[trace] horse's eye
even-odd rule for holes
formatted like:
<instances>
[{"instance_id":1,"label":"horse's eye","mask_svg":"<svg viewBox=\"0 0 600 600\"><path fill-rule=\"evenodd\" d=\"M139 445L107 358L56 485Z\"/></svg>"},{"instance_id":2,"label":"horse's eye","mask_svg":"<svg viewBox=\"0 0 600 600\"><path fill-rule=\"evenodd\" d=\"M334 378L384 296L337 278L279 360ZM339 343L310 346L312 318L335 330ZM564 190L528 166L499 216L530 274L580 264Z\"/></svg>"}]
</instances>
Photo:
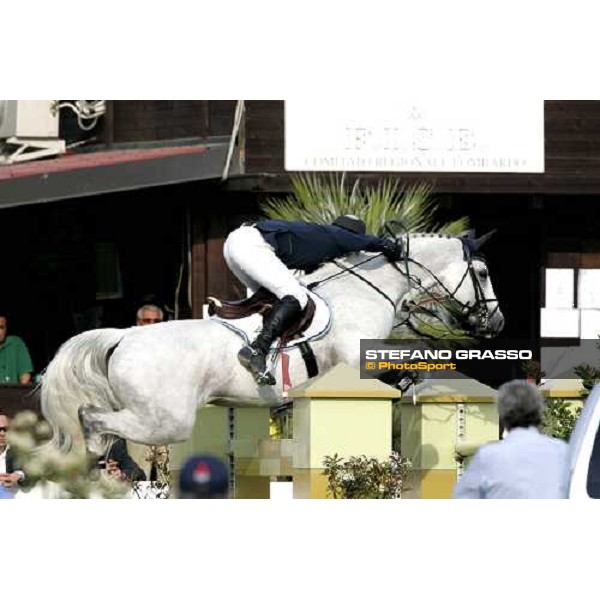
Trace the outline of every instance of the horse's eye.
<instances>
[{"instance_id":1,"label":"horse's eye","mask_svg":"<svg viewBox=\"0 0 600 600\"><path fill-rule=\"evenodd\" d=\"M479 269L478 275L479 273L480 278L485 279L487 279L489 275L487 267L483 266Z\"/></svg>"}]
</instances>

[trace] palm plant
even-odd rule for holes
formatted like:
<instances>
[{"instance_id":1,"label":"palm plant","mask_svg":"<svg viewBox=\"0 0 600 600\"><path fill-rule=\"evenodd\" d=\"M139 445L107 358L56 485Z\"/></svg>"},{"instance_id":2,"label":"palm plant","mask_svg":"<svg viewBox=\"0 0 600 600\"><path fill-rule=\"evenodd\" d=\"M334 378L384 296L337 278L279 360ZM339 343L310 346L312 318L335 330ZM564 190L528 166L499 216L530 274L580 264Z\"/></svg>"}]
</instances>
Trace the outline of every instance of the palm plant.
<instances>
[{"instance_id":1,"label":"palm plant","mask_svg":"<svg viewBox=\"0 0 600 600\"><path fill-rule=\"evenodd\" d=\"M291 176L292 195L284 199L272 198L266 200L263 207L264 214L269 218L273 219L310 221L316 223L329 223L339 216L345 214L354 214L366 223L368 233L382 234L384 224L391 220L399 220L408 232L425 232L449 234L461 234L470 227L466 217L440 224L434 219L438 206L432 195L433 187L427 183L419 183L406 186L395 180L387 178L371 185L362 185L358 178L351 187L345 175L334 174L326 175L309 173Z\"/></svg>"},{"instance_id":2,"label":"palm plant","mask_svg":"<svg viewBox=\"0 0 600 600\"><path fill-rule=\"evenodd\" d=\"M358 179L350 186L345 175L333 174L326 175L310 173L291 176L292 195L285 198L271 198L266 200L263 206L263 212L269 219L296 220L327 224L342 214L353 214L365 221L367 232L378 235L384 233L384 225L391 220L399 221L407 232L414 233L434 233L460 235L469 229L469 219L464 217L444 223L438 222L435 217L438 205L432 194L432 185L423 182L405 186L397 180L386 178L373 185L362 185ZM447 302L442 306L438 303L431 304L431 298L425 293L419 303L419 307L411 313L411 327L404 325L394 330L390 337L403 339L410 338L463 339L468 336L464 331L455 329L443 321L440 311L452 311Z\"/></svg>"}]
</instances>

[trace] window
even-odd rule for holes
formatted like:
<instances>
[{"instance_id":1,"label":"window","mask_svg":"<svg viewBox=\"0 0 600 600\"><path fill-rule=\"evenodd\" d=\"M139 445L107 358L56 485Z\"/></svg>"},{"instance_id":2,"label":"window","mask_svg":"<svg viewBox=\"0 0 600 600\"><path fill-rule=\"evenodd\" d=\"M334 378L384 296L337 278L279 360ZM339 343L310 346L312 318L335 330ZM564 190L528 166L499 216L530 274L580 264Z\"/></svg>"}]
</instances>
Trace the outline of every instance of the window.
<instances>
[{"instance_id":1,"label":"window","mask_svg":"<svg viewBox=\"0 0 600 600\"><path fill-rule=\"evenodd\" d=\"M575 269L559 268L546 269L545 307L552 308L573 308L575 303L574 293Z\"/></svg>"},{"instance_id":2,"label":"window","mask_svg":"<svg viewBox=\"0 0 600 600\"><path fill-rule=\"evenodd\" d=\"M96 244L96 300L116 299L123 297L122 283L118 252L115 244L111 242L100 242Z\"/></svg>"},{"instance_id":3,"label":"window","mask_svg":"<svg viewBox=\"0 0 600 600\"><path fill-rule=\"evenodd\" d=\"M544 305L541 311L541 338L563 338L596 339L600 334L600 268L545 268L545 286Z\"/></svg>"}]
</instances>

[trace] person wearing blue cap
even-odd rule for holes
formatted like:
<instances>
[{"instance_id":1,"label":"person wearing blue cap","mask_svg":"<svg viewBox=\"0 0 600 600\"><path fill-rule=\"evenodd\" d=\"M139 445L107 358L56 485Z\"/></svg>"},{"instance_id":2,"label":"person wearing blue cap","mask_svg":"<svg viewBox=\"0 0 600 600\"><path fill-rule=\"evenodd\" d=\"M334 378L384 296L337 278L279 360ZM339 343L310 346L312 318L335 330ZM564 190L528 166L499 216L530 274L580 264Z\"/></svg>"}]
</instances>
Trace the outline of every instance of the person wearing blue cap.
<instances>
[{"instance_id":1,"label":"person wearing blue cap","mask_svg":"<svg viewBox=\"0 0 600 600\"><path fill-rule=\"evenodd\" d=\"M275 380L266 368L266 359L272 342L282 335L300 316L309 302L306 290L293 275L289 269L311 272L325 262L352 252L365 251L383 253L390 261L395 262L401 259L401 248L391 240L367 234L365 222L353 215L338 216L331 224L320 224L298 221L268 220L244 224L229 234L224 246L224 257L228 266L237 279L254 293L262 287L273 293L279 300L264 319L262 329L254 341L242 348L238 355L239 361L252 375L259 385L275 385Z\"/></svg>"},{"instance_id":2,"label":"person wearing blue cap","mask_svg":"<svg viewBox=\"0 0 600 600\"><path fill-rule=\"evenodd\" d=\"M185 463L181 471L179 481L179 496L183 499L225 499L229 498L229 470L227 466L223 461L216 457L208 455L197 455L189 458Z\"/></svg>"}]
</instances>

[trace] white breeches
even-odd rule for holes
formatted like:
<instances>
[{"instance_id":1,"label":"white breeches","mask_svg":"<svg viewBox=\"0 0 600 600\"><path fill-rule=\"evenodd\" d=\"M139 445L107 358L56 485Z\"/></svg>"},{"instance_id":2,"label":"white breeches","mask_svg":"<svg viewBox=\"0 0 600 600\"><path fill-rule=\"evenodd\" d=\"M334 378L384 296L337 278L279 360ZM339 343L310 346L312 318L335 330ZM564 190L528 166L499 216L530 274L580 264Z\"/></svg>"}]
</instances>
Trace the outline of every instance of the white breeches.
<instances>
[{"instance_id":1,"label":"white breeches","mask_svg":"<svg viewBox=\"0 0 600 600\"><path fill-rule=\"evenodd\" d=\"M240 281L254 292L261 286L271 291L280 299L288 295L294 296L299 302L302 309L306 306L308 299L305 289L276 255L274 249L267 243L258 229L250 226L242 226L229 234L224 245L224 258L229 268Z\"/></svg>"}]
</instances>

